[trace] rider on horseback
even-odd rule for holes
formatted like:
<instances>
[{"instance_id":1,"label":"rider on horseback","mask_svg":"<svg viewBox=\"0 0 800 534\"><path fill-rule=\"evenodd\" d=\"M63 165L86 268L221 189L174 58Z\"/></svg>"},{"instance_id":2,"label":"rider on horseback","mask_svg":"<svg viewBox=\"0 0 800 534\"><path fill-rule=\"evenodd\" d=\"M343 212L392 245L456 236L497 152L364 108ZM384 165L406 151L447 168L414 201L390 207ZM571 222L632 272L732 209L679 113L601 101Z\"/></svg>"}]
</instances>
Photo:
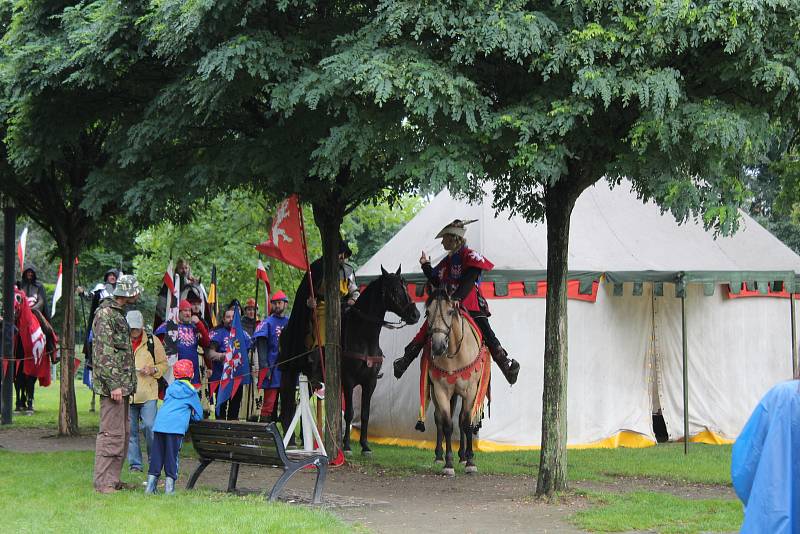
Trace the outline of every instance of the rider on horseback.
<instances>
[{"instance_id":1,"label":"rider on horseback","mask_svg":"<svg viewBox=\"0 0 800 534\"><path fill-rule=\"evenodd\" d=\"M490 270L494 267L492 263L475 251L467 247L465 237L465 226L476 221L463 221L456 219L440 231L436 237L442 239L442 245L449 254L435 267L431 266L430 261L424 251L419 261L423 271L431 284L447 288L453 300L460 302L462 307L467 310L481 331L484 341L507 381L512 385L516 382L520 367L518 362L509 358L507 353L498 340L489 323L488 304L481 294L479 286L482 272ZM395 378L400 378L411 363L418 355L427 340L427 323L423 323L423 327L405 349L404 355L393 362Z\"/></svg>"}]
</instances>

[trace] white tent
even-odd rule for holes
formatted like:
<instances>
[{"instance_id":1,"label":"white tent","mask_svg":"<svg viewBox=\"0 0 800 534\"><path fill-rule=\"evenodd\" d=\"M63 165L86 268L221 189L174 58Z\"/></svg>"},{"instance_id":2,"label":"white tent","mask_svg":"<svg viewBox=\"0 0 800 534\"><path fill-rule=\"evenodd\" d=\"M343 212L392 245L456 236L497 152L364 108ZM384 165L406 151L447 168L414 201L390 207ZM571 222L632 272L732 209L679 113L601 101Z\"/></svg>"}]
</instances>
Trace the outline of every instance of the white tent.
<instances>
[{"instance_id":1,"label":"white tent","mask_svg":"<svg viewBox=\"0 0 800 534\"><path fill-rule=\"evenodd\" d=\"M682 302L686 312L689 437L696 441L724 442L735 438L760 397L775 383L792 377L792 311L787 291L795 291L795 273L800 271L800 257L743 213L743 228L733 237L716 239L695 221L680 226L652 203L642 203L624 182L612 190L605 182L588 189L579 199L572 215L569 261L570 278L569 329L568 442L570 446L645 446L655 443L652 414L661 410L670 440L684 437ZM522 364L518 383L510 388L495 366L490 409L479 435L479 449L534 448L540 445L546 265L546 227L501 212L496 218L488 191L482 203L471 205L442 191L356 273L361 284L380 275L381 264L392 271L401 264L411 291L418 296L424 279L418 261L422 249L437 261L444 253L434 235L453 218L480 220L467 228L467 242L496 265L484 276L482 289L490 304L492 326L508 352ZM377 442L429 444L436 434L430 407L424 435L414 430L419 404L419 370L414 364L398 382L392 375L390 364L416 332L417 326L382 332L381 345L388 358L372 401L370 439Z\"/></svg>"}]
</instances>

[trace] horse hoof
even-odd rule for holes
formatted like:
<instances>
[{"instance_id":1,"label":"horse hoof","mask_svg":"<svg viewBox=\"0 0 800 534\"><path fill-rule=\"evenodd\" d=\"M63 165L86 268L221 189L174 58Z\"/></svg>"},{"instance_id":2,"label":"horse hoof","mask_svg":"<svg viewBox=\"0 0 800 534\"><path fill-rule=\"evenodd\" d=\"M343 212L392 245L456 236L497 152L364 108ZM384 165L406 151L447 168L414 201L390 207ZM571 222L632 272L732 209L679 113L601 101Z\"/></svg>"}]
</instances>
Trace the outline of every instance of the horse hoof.
<instances>
[{"instance_id":1,"label":"horse hoof","mask_svg":"<svg viewBox=\"0 0 800 534\"><path fill-rule=\"evenodd\" d=\"M443 459L435 459L434 462L434 464L440 465L444 465L445 463Z\"/></svg>"},{"instance_id":2,"label":"horse hoof","mask_svg":"<svg viewBox=\"0 0 800 534\"><path fill-rule=\"evenodd\" d=\"M466 465L467 461L466 459L459 459L459 463L462 465Z\"/></svg>"},{"instance_id":3,"label":"horse hoof","mask_svg":"<svg viewBox=\"0 0 800 534\"><path fill-rule=\"evenodd\" d=\"M454 477L455 475L455 469L452 467L447 467L443 468L442 473L445 476L450 477Z\"/></svg>"},{"instance_id":4,"label":"horse hoof","mask_svg":"<svg viewBox=\"0 0 800 534\"><path fill-rule=\"evenodd\" d=\"M345 456L349 457L352 456L352 450L351 450L348 449L343 451Z\"/></svg>"},{"instance_id":5,"label":"horse hoof","mask_svg":"<svg viewBox=\"0 0 800 534\"><path fill-rule=\"evenodd\" d=\"M468 474L472 474L477 473L478 469L477 470L477 466L473 465L467 465L465 468L465 473Z\"/></svg>"},{"instance_id":6,"label":"horse hoof","mask_svg":"<svg viewBox=\"0 0 800 534\"><path fill-rule=\"evenodd\" d=\"M370 450L362 450L361 452L362 456L372 456L373 452Z\"/></svg>"}]
</instances>

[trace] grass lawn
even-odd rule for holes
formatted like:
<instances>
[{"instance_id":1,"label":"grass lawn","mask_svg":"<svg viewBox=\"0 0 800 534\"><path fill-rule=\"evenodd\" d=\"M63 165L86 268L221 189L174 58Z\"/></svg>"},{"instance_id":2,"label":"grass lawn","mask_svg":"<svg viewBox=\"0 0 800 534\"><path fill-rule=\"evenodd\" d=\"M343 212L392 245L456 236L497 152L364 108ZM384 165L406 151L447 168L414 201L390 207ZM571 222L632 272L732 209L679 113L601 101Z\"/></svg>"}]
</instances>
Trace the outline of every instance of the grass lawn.
<instances>
[{"instance_id":1,"label":"grass lawn","mask_svg":"<svg viewBox=\"0 0 800 534\"><path fill-rule=\"evenodd\" d=\"M647 477L682 482L722 485L730 485L730 462L731 446L692 444L688 456L683 454L683 444L671 443L643 449L589 449L568 451L569 480L603 480L617 476ZM373 469L401 475L417 472L431 473L434 451L397 446L371 445L374 452L372 457L361 456L357 446L348 460L369 470ZM481 473L535 476L538 471L539 451L476 453L476 463Z\"/></svg>"},{"instance_id":2,"label":"grass lawn","mask_svg":"<svg viewBox=\"0 0 800 534\"><path fill-rule=\"evenodd\" d=\"M18 533L53 531L69 533L74 532L213 532L225 530L235 532L352 532L354 527L346 524L330 513L302 506L266 503L262 495L232 496L222 493L202 490L187 492L180 483L176 496L145 496L142 491L125 491L110 495L97 495L92 488L94 452L17 453L0 450L0 515L3 519L2 531ZM47 388L37 387L35 398L36 413L31 417L14 412L12 428L38 428L57 429L59 396L58 381ZM82 433L95 433L98 427L98 412L90 413L91 391L82 384L76 383L79 425ZM146 475L130 474L124 468L123 477L126 482L143 482ZM181 456L192 456L194 451L186 446Z\"/></svg>"},{"instance_id":3,"label":"grass lawn","mask_svg":"<svg viewBox=\"0 0 800 534\"><path fill-rule=\"evenodd\" d=\"M54 381L49 387L44 388L37 385L34 397L34 414L29 416L22 412L13 412L12 427L45 428L57 430L58 426L59 400L60 381ZM82 433L91 433L97 431L99 424L99 397L96 401L96 412L90 412L92 393L83 383L75 381L75 387L79 428Z\"/></svg>"},{"instance_id":4,"label":"grass lawn","mask_svg":"<svg viewBox=\"0 0 800 534\"><path fill-rule=\"evenodd\" d=\"M653 531L663 533L729 532L738 530L743 520L742 505L736 500L722 499L689 500L662 493L637 491L623 494L588 492L587 496L596 506L584 511L577 512L571 519L577 527L597 532Z\"/></svg>"},{"instance_id":5,"label":"grass lawn","mask_svg":"<svg viewBox=\"0 0 800 534\"><path fill-rule=\"evenodd\" d=\"M352 528L328 512L300 506L266 503L261 495L231 496L219 492L178 490L175 496L145 496L143 491L125 491L110 495L97 495L92 488L92 473L94 456L92 452L30 453L0 452L0 515L3 519L3 531L16 533L35 532L208 532L351 532ZM144 475L133 476L123 473L127 483L144 481Z\"/></svg>"}]
</instances>

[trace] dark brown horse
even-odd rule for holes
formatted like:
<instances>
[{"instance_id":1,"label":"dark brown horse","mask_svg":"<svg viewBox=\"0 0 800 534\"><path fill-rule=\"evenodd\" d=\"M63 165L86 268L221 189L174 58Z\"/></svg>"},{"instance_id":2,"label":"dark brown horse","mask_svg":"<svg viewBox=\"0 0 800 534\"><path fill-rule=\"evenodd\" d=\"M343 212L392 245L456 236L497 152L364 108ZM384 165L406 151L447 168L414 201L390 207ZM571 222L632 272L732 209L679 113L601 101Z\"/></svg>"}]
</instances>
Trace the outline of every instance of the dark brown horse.
<instances>
[{"instance_id":1,"label":"dark brown horse","mask_svg":"<svg viewBox=\"0 0 800 534\"><path fill-rule=\"evenodd\" d=\"M420 319L420 314L408 293L399 267L395 273L390 273L381 267L382 275L368 285L355 304L348 312L344 324L342 343L342 383L345 400L345 431L343 437L343 447L345 454L350 454L350 430L353 417L353 389L360 384L362 389L361 404L361 424L360 443L362 454L371 454L368 442L368 432L371 398L374 392L384 356L379 344L381 329L386 326L397 327L385 321L384 317L387 311L395 313L407 324L414 324Z\"/></svg>"}]
</instances>

